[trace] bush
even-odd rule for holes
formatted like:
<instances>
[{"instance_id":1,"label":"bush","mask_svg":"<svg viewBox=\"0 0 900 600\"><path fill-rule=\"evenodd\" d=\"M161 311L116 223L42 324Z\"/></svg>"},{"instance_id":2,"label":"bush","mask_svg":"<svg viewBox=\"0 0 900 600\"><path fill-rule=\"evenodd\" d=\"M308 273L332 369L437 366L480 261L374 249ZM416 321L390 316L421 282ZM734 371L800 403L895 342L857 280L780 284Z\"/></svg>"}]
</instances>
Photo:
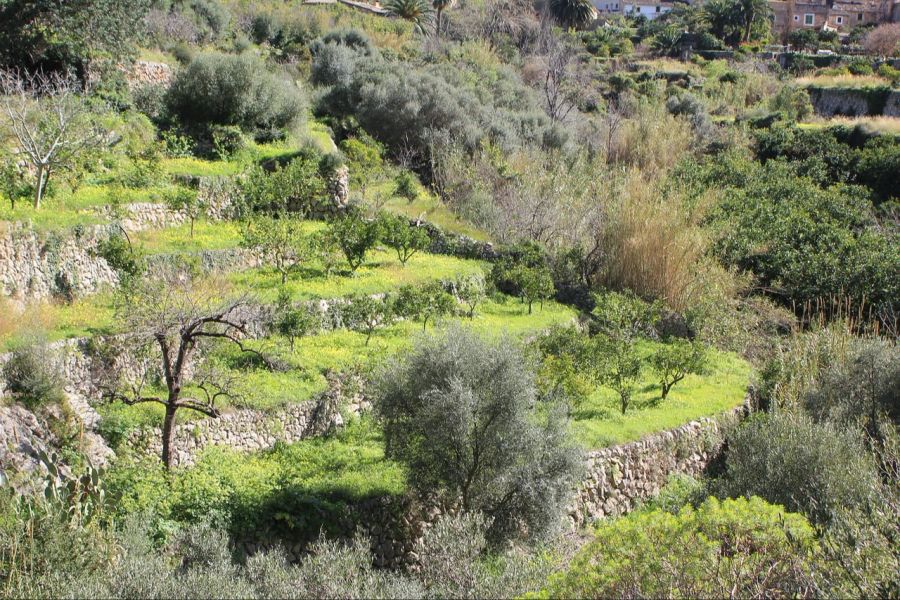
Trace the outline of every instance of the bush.
<instances>
[{"instance_id":1,"label":"bush","mask_svg":"<svg viewBox=\"0 0 900 600\"><path fill-rule=\"evenodd\" d=\"M493 542L518 537L541 538L555 528L566 505L582 462L572 447L557 410L542 415L536 408L534 379L519 350L507 339L489 342L466 330L454 329L443 335L423 339L408 355L384 368L376 378L375 409L384 426L386 454L408 465L410 483L422 492L445 492L451 502L458 501L464 511L480 511L492 519L487 536Z\"/></svg>"},{"instance_id":2,"label":"bush","mask_svg":"<svg viewBox=\"0 0 900 600\"><path fill-rule=\"evenodd\" d=\"M238 212L245 217L258 212L273 214L289 212L305 216L321 208L327 197L327 183L320 170L320 157L309 149L301 151L285 165L276 164L271 171L259 166L250 169L242 184L243 198L243 206L239 207Z\"/></svg>"},{"instance_id":3,"label":"bush","mask_svg":"<svg viewBox=\"0 0 900 600\"><path fill-rule=\"evenodd\" d=\"M60 359L45 343L38 341L30 341L14 350L1 371L5 380L7 392L17 401L31 409L50 404L58 404L65 399L64 381Z\"/></svg>"},{"instance_id":4,"label":"bush","mask_svg":"<svg viewBox=\"0 0 900 600\"><path fill-rule=\"evenodd\" d=\"M729 437L725 474L720 483L722 493L732 497L757 495L770 502L783 505L788 510L802 512L816 523L828 523L835 510L865 506L878 484L877 470L871 456L865 452L859 439L851 430L838 429L829 424L817 424L801 414L780 413L753 418Z\"/></svg>"},{"instance_id":5,"label":"bush","mask_svg":"<svg viewBox=\"0 0 900 600\"><path fill-rule=\"evenodd\" d=\"M270 73L263 62L251 54L243 54L238 56L213 53L205 53L194 58L187 67L179 72L167 93L167 105L171 113L187 124L206 125L228 125L237 126L247 132L285 128L299 118L303 111L304 103L301 94L295 85Z\"/></svg>"},{"instance_id":6,"label":"bush","mask_svg":"<svg viewBox=\"0 0 900 600\"><path fill-rule=\"evenodd\" d=\"M402 267L416 252L427 250L432 240L424 227L415 226L410 224L409 219L401 215L383 215L379 220L381 239L390 247L395 250Z\"/></svg>"},{"instance_id":7,"label":"bush","mask_svg":"<svg viewBox=\"0 0 900 600\"><path fill-rule=\"evenodd\" d=\"M822 372L804 398L804 403L808 411L820 420L828 420L836 423L862 426L872 437L880 437L879 431L883 421L900 422L900 351L894 343L879 339L850 338L850 348L843 360L832 361L822 367Z\"/></svg>"},{"instance_id":8,"label":"bush","mask_svg":"<svg viewBox=\"0 0 900 600\"><path fill-rule=\"evenodd\" d=\"M787 512L758 498L719 501L711 497L696 509L686 505L676 515L662 510L639 511L600 526L589 544L576 555L566 573L554 576L540 598L674 597L804 597L811 595L811 573L816 569L818 553L814 530L802 515Z\"/></svg>"},{"instance_id":9,"label":"bush","mask_svg":"<svg viewBox=\"0 0 900 600\"><path fill-rule=\"evenodd\" d=\"M448 136L469 150L475 150L481 141L488 139L505 148L542 143L550 138L551 125L535 97L512 69L504 67L488 68L477 65L442 62L423 67L401 61L387 61L371 49L367 38L345 35L323 38L312 45L313 58L311 78L315 84L329 87L318 102L317 111L338 120L354 117L361 127L396 153L412 154L416 160L427 157L431 140L438 134Z\"/></svg>"}]
</instances>

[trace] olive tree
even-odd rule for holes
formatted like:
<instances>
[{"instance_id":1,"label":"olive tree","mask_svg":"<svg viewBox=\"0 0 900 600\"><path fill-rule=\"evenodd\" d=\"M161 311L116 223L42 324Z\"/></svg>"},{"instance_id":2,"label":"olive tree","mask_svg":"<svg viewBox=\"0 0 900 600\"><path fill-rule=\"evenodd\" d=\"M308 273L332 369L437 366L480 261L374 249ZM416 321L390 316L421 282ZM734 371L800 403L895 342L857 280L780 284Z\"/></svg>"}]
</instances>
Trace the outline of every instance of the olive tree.
<instances>
[{"instance_id":1,"label":"olive tree","mask_svg":"<svg viewBox=\"0 0 900 600\"><path fill-rule=\"evenodd\" d=\"M582 462L568 435L559 410L543 410L538 406L533 374L517 345L508 339L489 341L466 329L454 328L439 336L423 338L411 352L387 365L375 378L375 407L384 428L387 456L407 464L411 484L421 492L444 492L466 512L479 511L492 519L487 537L496 542L519 536L538 538L552 530L564 510Z\"/></svg>"}]
</instances>

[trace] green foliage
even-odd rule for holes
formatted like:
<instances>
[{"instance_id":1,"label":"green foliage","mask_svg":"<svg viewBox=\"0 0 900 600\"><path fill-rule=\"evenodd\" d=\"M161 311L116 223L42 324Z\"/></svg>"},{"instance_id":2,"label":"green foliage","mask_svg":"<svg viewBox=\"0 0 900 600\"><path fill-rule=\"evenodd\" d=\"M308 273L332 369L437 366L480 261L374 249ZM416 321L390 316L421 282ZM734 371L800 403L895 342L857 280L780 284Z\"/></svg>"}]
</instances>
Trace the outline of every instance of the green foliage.
<instances>
[{"instance_id":1,"label":"green foliage","mask_svg":"<svg viewBox=\"0 0 900 600\"><path fill-rule=\"evenodd\" d=\"M814 530L802 515L787 512L758 498L719 501L712 497L695 509L687 505L676 514L661 510L639 511L599 526L591 542L576 555L566 572L552 577L548 586L540 596L547 598L568 597L591 598L618 597L719 597L732 595L744 597L769 596L805 596L812 585L811 574L817 567L820 556Z\"/></svg>"},{"instance_id":2,"label":"green foliage","mask_svg":"<svg viewBox=\"0 0 900 600\"><path fill-rule=\"evenodd\" d=\"M452 500L458 498L464 511L481 511L493 519L487 537L495 542L525 533L537 539L554 529L569 498L569 489L577 475L581 460L571 448L565 428L556 410L542 415L536 410L533 377L517 348L508 340L488 341L464 329L454 329L437 337L423 339L409 355L385 368L376 378L376 410L384 426L387 455L407 464L411 484L421 491L446 492Z\"/></svg>"},{"instance_id":3,"label":"green foliage","mask_svg":"<svg viewBox=\"0 0 900 600\"><path fill-rule=\"evenodd\" d=\"M505 148L552 141L550 121L539 107L537 99L512 69L495 65L487 66L467 62L443 61L419 67L410 62L385 60L364 41L337 36L330 38L326 36L312 45L313 61L310 75L314 84L327 86L316 107L319 114L328 115L336 122L345 123L352 117L361 127L395 153L403 152L418 160L427 157L433 139L445 136L472 151L488 139Z\"/></svg>"},{"instance_id":4,"label":"green foliage","mask_svg":"<svg viewBox=\"0 0 900 600\"><path fill-rule=\"evenodd\" d=\"M559 24L564 28L575 29L585 28L595 17L596 11L588 0L551 0L548 5L550 13Z\"/></svg>"},{"instance_id":5,"label":"green foliage","mask_svg":"<svg viewBox=\"0 0 900 600\"><path fill-rule=\"evenodd\" d=\"M769 106L770 110L784 114L787 119L794 121L803 121L813 114L813 109L808 92L801 87L790 85L784 85L769 101Z\"/></svg>"},{"instance_id":6,"label":"green foliage","mask_svg":"<svg viewBox=\"0 0 900 600\"><path fill-rule=\"evenodd\" d=\"M98 242L96 250L97 255L103 258L117 273L122 283L141 277L145 266L140 256L133 248L128 238L124 235L112 235Z\"/></svg>"},{"instance_id":7,"label":"green foliage","mask_svg":"<svg viewBox=\"0 0 900 600\"><path fill-rule=\"evenodd\" d=\"M182 523L210 520L228 528L233 535L252 535L267 531L279 534L283 539L313 541L321 531L332 534L351 535L355 526L345 524L352 506L368 499L402 494L406 487L404 471L397 463L385 459L379 432L369 420L353 421L333 436L314 438L289 445L279 444L272 450L250 456L221 447L208 448L194 467L165 474L159 465L123 459L107 474L107 487L111 502L121 514L151 511L157 519L154 525L163 527L166 521Z\"/></svg>"},{"instance_id":8,"label":"green foliage","mask_svg":"<svg viewBox=\"0 0 900 600\"><path fill-rule=\"evenodd\" d=\"M753 272L764 288L773 290L782 302L798 304L824 298L849 298L856 308L862 302L879 310L888 309L900 293L891 266L898 263L898 247L890 233L875 228L867 200L856 189L835 187L823 190L807 178L797 176L791 167L778 161L769 161L763 168L752 168L750 176L728 187L713 216L719 235L712 249L724 264Z\"/></svg>"},{"instance_id":9,"label":"green foliage","mask_svg":"<svg viewBox=\"0 0 900 600\"><path fill-rule=\"evenodd\" d=\"M316 210L327 197L327 183L320 171L319 165L320 157L314 152L306 149L301 151L285 165L278 164L270 171L258 166L250 169L242 184L244 199L239 211L244 216L257 212L276 214L287 212L295 213L302 217Z\"/></svg>"},{"instance_id":10,"label":"green foliage","mask_svg":"<svg viewBox=\"0 0 900 600\"><path fill-rule=\"evenodd\" d=\"M210 128L210 135L214 153L219 160L226 160L233 156L246 146L246 141L240 128L235 125L215 125Z\"/></svg>"},{"instance_id":11,"label":"green foliage","mask_svg":"<svg viewBox=\"0 0 900 600\"><path fill-rule=\"evenodd\" d=\"M555 289L550 269L547 265L542 249L535 243L526 243L512 248L499 260L495 262L491 272L491 281L500 291L521 297L528 307L528 314L531 314L534 302L542 302L554 295Z\"/></svg>"},{"instance_id":12,"label":"green foliage","mask_svg":"<svg viewBox=\"0 0 900 600\"><path fill-rule=\"evenodd\" d=\"M201 200L198 191L183 187L174 187L164 197L166 204L170 210L177 213L181 213L186 216L190 224L190 234L193 238L194 226L196 220L204 214L206 209L205 203Z\"/></svg>"},{"instance_id":13,"label":"green foliage","mask_svg":"<svg viewBox=\"0 0 900 600\"><path fill-rule=\"evenodd\" d=\"M0 153L0 192L7 198L10 203L11 210L15 211L16 207L16 203L20 198L27 197L30 193L30 187L27 182L25 174L17 164L15 159L11 156L4 153Z\"/></svg>"},{"instance_id":14,"label":"green foliage","mask_svg":"<svg viewBox=\"0 0 900 600\"><path fill-rule=\"evenodd\" d=\"M393 307L387 299L361 294L348 297L346 306L342 309L342 317L346 326L355 331L362 333L366 336L365 344L367 347L374 331L390 323L393 312Z\"/></svg>"},{"instance_id":15,"label":"green foliage","mask_svg":"<svg viewBox=\"0 0 900 600\"><path fill-rule=\"evenodd\" d=\"M432 241L425 228L411 224L407 218L400 215L391 215L385 214L379 217L379 224L381 240L396 251L398 259L404 267L408 260L417 252L426 250Z\"/></svg>"},{"instance_id":16,"label":"green foliage","mask_svg":"<svg viewBox=\"0 0 900 600\"><path fill-rule=\"evenodd\" d=\"M394 179L394 195L405 199L409 202L413 202L419 195L419 191L417 187L417 183L413 174L406 170L401 170Z\"/></svg>"},{"instance_id":17,"label":"green foliage","mask_svg":"<svg viewBox=\"0 0 900 600\"><path fill-rule=\"evenodd\" d=\"M597 382L597 375L603 367L597 362L600 358L597 344L572 325L551 327L533 342L540 355L541 362L538 372L537 382L542 395L547 398L564 398L570 406L577 409L581 407L585 399L591 395Z\"/></svg>"},{"instance_id":18,"label":"green foliage","mask_svg":"<svg viewBox=\"0 0 900 600\"><path fill-rule=\"evenodd\" d=\"M149 0L78 0L62 3L21 0L9 0L0 4L0 67L49 72L54 71L66 72L83 68L90 59L102 59L110 56L121 58L133 53L135 43L142 30L141 23L150 6Z\"/></svg>"},{"instance_id":19,"label":"green foliage","mask_svg":"<svg viewBox=\"0 0 900 600\"><path fill-rule=\"evenodd\" d=\"M483 272L479 271L469 275L459 277L452 282L452 290L458 301L459 301L468 307L467 317L470 319L474 318L476 309L479 303L481 303L487 295L487 284Z\"/></svg>"},{"instance_id":20,"label":"green foliage","mask_svg":"<svg viewBox=\"0 0 900 600\"><path fill-rule=\"evenodd\" d=\"M167 93L167 105L171 113L179 117L185 124L236 126L247 132L279 130L288 126L302 114L304 102L296 86L270 73L263 62L250 53L237 56L214 53L203 53L194 58L189 65L178 73Z\"/></svg>"},{"instance_id":21,"label":"green foliage","mask_svg":"<svg viewBox=\"0 0 900 600\"><path fill-rule=\"evenodd\" d=\"M803 512L815 523L827 523L838 508L863 508L878 487L877 470L871 455L864 451L858 437L852 430L838 429L829 424L817 424L801 414L780 413L755 417L734 433L728 440L727 472L720 483L722 492L730 496L758 495L771 502L783 505L789 510Z\"/></svg>"},{"instance_id":22,"label":"green foliage","mask_svg":"<svg viewBox=\"0 0 900 600\"><path fill-rule=\"evenodd\" d=\"M2 372L7 392L17 401L30 408L61 403L65 399L63 375L59 357L44 343L39 340L30 340L14 350L2 368Z\"/></svg>"},{"instance_id":23,"label":"green foliage","mask_svg":"<svg viewBox=\"0 0 900 600\"><path fill-rule=\"evenodd\" d=\"M706 368L708 361L707 349L700 341L674 340L662 346L651 358L651 363L661 379L661 399L665 400L672 387L690 374L702 374Z\"/></svg>"},{"instance_id":24,"label":"green foliage","mask_svg":"<svg viewBox=\"0 0 900 600\"><path fill-rule=\"evenodd\" d=\"M418 30L424 32L427 26L431 21L433 14L432 5L426 0L386 0L384 7L390 15L412 22Z\"/></svg>"},{"instance_id":25,"label":"green foliage","mask_svg":"<svg viewBox=\"0 0 900 600\"><path fill-rule=\"evenodd\" d=\"M297 308L292 304L290 293L283 289L279 295L274 323L275 331L289 340L290 352L294 352L296 339L316 331L321 325L321 318L318 312L308 308Z\"/></svg>"},{"instance_id":26,"label":"green foliage","mask_svg":"<svg viewBox=\"0 0 900 600\"><path fill-rule=\"evenodd\" d=\"M351 273L355 273L365 262L367 253L378 243L380 231L379 222L367 220L355 210L334 219L330 224L326 235L342 252L350 269Z\"/></svg>"},{"instance_id":27,"label":"green foliage","mask_svg":"<svg viewBox=\"0 0 900 600\"><path fill-rule=\"evenodd\" d=\"M311 262L317 251L314 237L306 234L299 220L291 217L286 213L278 217L263 215L256 216L245 223L241 230L242 238L241 245L253 251L261 261L269 263L280 276L282 286L286 284L289 276L303 266Z\"/></svg>"},{"instance_id":28,"label":"green foliage","mask_svg":"<svg viewBox=\"0 0 900 600\"><path fill-rule=\"evenodd\" d=\"M442 283L438 281L434 281L418 286L407 285L400 288L394 301L394 311L400 316L422 321L424 332L430 319L434 321L454 312L456 308L456 303L454 297L446 291Z\"/></svg>"},{"instance_id":29,"label":"green foliage","mask_svg":"<svg viewBox=\"0 0 900 600\"><path fill-rule=\"evenodd\" d=\"M645 303L631 293L608 292L596 296L593 314L601 330L597 340L599 351L604 357L606 363L599 373L599 382L615 390L619 397L621 411L624 415L633 397L635 383L639 377L644 363L637 348L637 337L655 324L660 310L657 305Z\"/></svg>"}]
</instances>

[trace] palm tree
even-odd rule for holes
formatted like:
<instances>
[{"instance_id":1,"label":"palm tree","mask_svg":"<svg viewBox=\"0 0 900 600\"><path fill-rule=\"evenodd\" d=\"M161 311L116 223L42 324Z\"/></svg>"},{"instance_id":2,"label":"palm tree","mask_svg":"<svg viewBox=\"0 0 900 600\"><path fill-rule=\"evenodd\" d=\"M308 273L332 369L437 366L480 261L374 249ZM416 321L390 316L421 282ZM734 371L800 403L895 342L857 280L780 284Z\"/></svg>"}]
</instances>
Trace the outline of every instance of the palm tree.
<instances>
[{"instance_id":1,"label":"palm tree","mask_svg":"<svg viewBox=\"0 0 900 600\"><path fill-rule=\"evenodd\" d=\"M571 29L575 29L585 27L596 18L596 11L589 0L550 0L549 5L549 11L561 26Z\"/></svg>"},{"instance_id":2,"label":"palm tree","mask_svg":"<svg viewBox=\"0 0 900 600\"><path fill-rule=\"evenodd\" d=\"M770 10L767 0L742 0L738 3L740 18L743 23L743 29L742 42L749 42L752 29L754 23L758 18L767 16Z\"/></svg>"},{"instance_id":3,"label":"palm tree","mask_svg":"<svg viewBox=\"0 0 900 600\"><path fill-rule=\"evenodd\" d=\"M442 21L443 11L451 7L453 0L432 0L432 5L435 11L436 15L435 31L437 36L440 37L442 29Z\"/></svg>"},{"instance_id":4,"label":"palm tree","mask_svg":"<svg viewBox=\"0 0 900 600\"><path fill-rule=\"evenodd\" d=\"M414 24L417 30L424 33L425 27L431 20L433 11L432 7L427 0L386 0L384 7L390 15L410 21Z\"/></svg>"}]
</instances>

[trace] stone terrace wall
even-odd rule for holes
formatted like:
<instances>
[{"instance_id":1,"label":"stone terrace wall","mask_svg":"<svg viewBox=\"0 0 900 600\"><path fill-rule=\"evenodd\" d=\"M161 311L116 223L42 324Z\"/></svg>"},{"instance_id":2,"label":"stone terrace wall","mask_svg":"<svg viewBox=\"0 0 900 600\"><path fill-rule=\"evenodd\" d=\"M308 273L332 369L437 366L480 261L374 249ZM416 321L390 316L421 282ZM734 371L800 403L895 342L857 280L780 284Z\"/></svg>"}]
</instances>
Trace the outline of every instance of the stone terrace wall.
<instances>
[{"instance_id":1,"label":"stone terrace wall","mask_svg":"<svg viewBox=\"0 0 900 600\"><path fill-rule=\"evenodd\" d=\"M105 285L117 283L118 277L106 261L91 252L98 242L109 234L105 227L95 227L81 228L61 234L52 233L48 234L38 232L28 225L17 224L0 231L0 295L23 297L42 298L70 291L76 295L95 291Z\"/></svg>"},{"instance_id":2,"label":"stone terrace wall","mask_svg":"<svg viewBox=\"0 0 900 600\"><path fill-rule=\"evenodd\" d=\"M637 441L590 452L586 457L586 474L574 493L568 516L572 527L578 527L599 519L628 513L640 503L656 495L672 474L698 475L719 455L726 435L735 429L749 411L749 399L744 405L711 418L703 418L670 430L647 436ZM352 535L357 525L370 540L375 564L380 567L416 569L422 535L440 516L450 510L434 499L424 499L406 496L367 499L353 507L346 516L346 536ZM257 539L238 541L238 548L246 554L282 548L291 562L301 560L307 551L307 545L300 541L280 539L276 532L259 532Z\"/></svg>"},{"instance_id":3,"label":"stone terrace wall","mask_svg":"<svg viewBox=\"0 0 900 600\"><path fill-rule=\"evenodd\" d=\"M886 88L858 89L809 87L808 91L815 113L821 116L830 117L837 115L848 116L883 116L900 117L900 90L891 90Z\"/></svg>"},{"instance_id":4,"label":"stone terrace wall","mask_svg":"<svg viewBox=\"0 0 900 600\"><path fill-rule=\"evenodd\" d=\"M617 516L629 512L639 503L655 496L673 474L698 475L717 457L727 434L732 431L749 412L749 398L745 404L715 417L697 420L674 429L650 435L633 442L590 452L587 457L586 474L576 494L569 516L575 526L609 516Z\"/></svg>"}]
</instances>

